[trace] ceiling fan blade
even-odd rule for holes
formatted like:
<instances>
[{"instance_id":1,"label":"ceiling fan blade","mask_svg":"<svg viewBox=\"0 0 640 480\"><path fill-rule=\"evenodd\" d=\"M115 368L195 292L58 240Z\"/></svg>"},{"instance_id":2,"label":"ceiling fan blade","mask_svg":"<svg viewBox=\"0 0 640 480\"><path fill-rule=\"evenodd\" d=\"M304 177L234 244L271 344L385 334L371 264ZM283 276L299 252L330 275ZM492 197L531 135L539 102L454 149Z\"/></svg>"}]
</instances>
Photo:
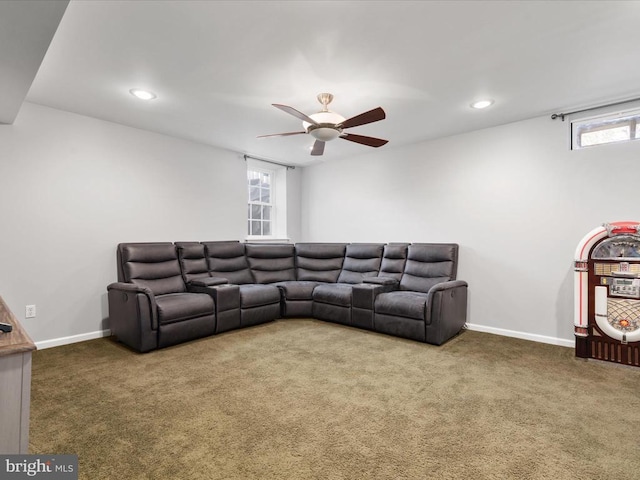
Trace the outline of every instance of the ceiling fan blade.
<instances>
[{"instance_id":1,"label":"ceiling fan blade","mask_svg":"<svg viewBox=\"0 0 640 480\"><path fill-rule=\"evenodd\" d=\"M311 153L311 155L315 156L319 156L323 155L324 150L326 142L318 140L316 140L313 146Z\"/></svg>"},{"instance_id":2,"label":"ceiling fan blade","mask_svg":"<svg viewBox=\"0 0 640 480\"><path fill-rule=\"evenodd\" d=\"M317 122L308 116L292 107L284 105L278 104L271 104L275 107L300 119L317 126Z\"/></svg>"},{"instance_id":3,"label":"ceiling fan blade","mask_svg":"<svg viewBox=\"0 0 640 480\"><path fill-rule=\"evenodd\" d=\"M338 126L341 128L349 128L366 124L382 120L386 118L385 112L380 106L374 109L348 119L343 122Z\"/></svg>"},{"instance_id":4,"label":"ceiling fan blade","mask_svg":"<svg viewBox=\"0 0 640 480\"><path fill-rule=\"evenodd\" d=\"M373 137L344 133L339 137L356 143L357 143L373 147L379 147L384 145L389 142L386 140Z\"/></svg>"},{"instance_id":5,"label":"ceiling fan blade","mask_svg":"<svg viewBox=\"0 0 640 480\"><path fill-rule=\"evenodd\" d=\"M288 136L301 134L305 134L308 132L302 131L298 132L290 132L284 133L274 134L262 135L256 137L258 138L262 138L278 136Z\"/></svg>"}]
</instances>

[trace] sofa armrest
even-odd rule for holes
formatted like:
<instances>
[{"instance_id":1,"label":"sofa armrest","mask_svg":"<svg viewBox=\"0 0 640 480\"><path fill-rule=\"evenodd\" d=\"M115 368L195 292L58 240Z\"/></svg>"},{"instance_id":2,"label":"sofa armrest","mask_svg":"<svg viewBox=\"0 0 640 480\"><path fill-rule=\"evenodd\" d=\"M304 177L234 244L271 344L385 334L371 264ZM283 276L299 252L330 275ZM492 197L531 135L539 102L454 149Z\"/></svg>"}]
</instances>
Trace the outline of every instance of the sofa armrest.
<instances>
[{"instance_id":1,"label":"sofa armrest","mask_svg":"<svg viewBox=\"0 0 640 480\"><path fill-rule=\"evenodd\" d=\"M111 333L124 343L141 352L145 352L157 348L157 333L158 329L157 308L154 294L149 288L129 283L117 282L108 285L109 321Z\"/></svg>"},{"instance_id":2,"label":"sofa armrest","mask_svg":"<svg viewBox=\"0 0 640 480\"><path fill-rule=\"evenodd\" d=\"M381 285L394 287L395 290L399 284L399 280L389 277L380 276L378 277L366 277L363 279L363 283Z\"/></svg>"},{"instance_id":3,"label":"sofa armrest","mask_svg":"<svg viewBox=\"0 0 640 480\"><path fill-rule=\"evenodd\" d=\"M204 277L202 278L194 279L188 282L190 286L191 285L201 287L205 287L221 285L230 283L226 278L218 277Z\"/></svg>"},{"instance_id":4,"label":"sofa armrest","mask_svg":"<svg viewBox=\"0 0 640 480\"><path fill-rule=\"evenodd\" d=\"M153 292L147 287L131 283L119 282L115 282L107 286L107 290L120 290L130 292L142 293L147 295L150 297L154 297Z\"/></svg>"},{"instance_id":5,"label":"sofa armrest","mask_svg":"<svg viewBox=\"0 0 640 480\"><path fill-rule=\"evenodd\" d=\"M467 288L468 286L467 282L462 280L453 280L439 283L435 285L430 289L428 293L430 296L436 292L441 291L449 290L457 288Z\"/></svg>"},{"instance_id":6,"label":"sofa armrest","mask_svg":"<svg viewBox=\"0 0 640 480\"><path fill-rule=\"evenodd\" d=\"M467 304L467 290L468 286L467 282L459 280L438 283L429 290L426 304L425 321L426 326L427 342L433 344L440 345L460 331L464 326L466 322Z\"/></svg>"},{"instance_id":7,"label":"sofa armrest","mask_svg":"<svg viewBox=\"0 0 640 480\"><path fill-rule=\"evenodd\" d=\"M202 282L199 280L191 280L187 286L189 292L198 293L204 293L209 295L213 298L215 305L217 314L226 311L240 308L240 293L238 285L228 284L225 279L213 277L208 277L213 280L224 280L221 282ZM207 277L203 280L209 280Z\"/></svg>"},{"instance_id":8,"label":"sofa armrest","mask_svg":"<svg viewBox=\"0 0 640 480\"><path fill-rule=\"evenodd\" d=\"M398 283L395 279L380 277L367 277L363 283L353 285L352 290L352 307L370 310L374 311L374 303L376 298L379 294L392 291L397 289ZM391 282L385 281L378 283L374 281L366 281L371 279L379 279L392 280Z\"/></svg>"},{"instance_id":9,"label":"sofa armrest","mask_svg":"<svg viewBox=\"0 0 640 480\"><path fill-rule=\"evenodd\" d=\"M147 287L130 283L120 282L116 282L107 286L107 291L119 291L124 293L139 294L143 295L147 298L152 316L152 328L157 330L157 308L154 293Z\"/></svg>"}]
</instances>

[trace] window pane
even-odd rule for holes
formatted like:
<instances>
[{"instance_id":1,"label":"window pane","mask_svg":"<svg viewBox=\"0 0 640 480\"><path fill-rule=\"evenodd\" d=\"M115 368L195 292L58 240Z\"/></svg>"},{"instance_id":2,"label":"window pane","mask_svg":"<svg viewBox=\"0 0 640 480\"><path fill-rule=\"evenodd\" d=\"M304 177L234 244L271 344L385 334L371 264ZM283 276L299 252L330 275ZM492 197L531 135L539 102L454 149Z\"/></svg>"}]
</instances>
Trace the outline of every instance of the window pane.
<instances>
[{"instance_id":1,"label":"window pane","mask_svg":"<svg viewBox=\"0 0 640 480\"><path fill-rule=\"evenodd\" d=\"M261 219L261 209L260 205L253 205L252 203L251 208L251 214L250 218L253 219Z\"/></svg>"},{"instance_id":2,"label":"window pane","mask_svg":"<svg viewBox=\"0 0 640 480\"><path fill-rule=\"evenodd\" d=\"M263 189L265 188L261 189L261 197L260 201L264 203L270 203L270 190L268 189Z\"/></svg>"},{"instance_id":3,"label":"window pane","mask_svg":"<svg viewBox=\"0 0 640 480\"><path fill-rule=\"evenodd\" d=\"M270 220L271 218L271 208L273 208L269 206L265 206L263 207L262 208L262 219L266 220Z\"/></svg>"},{"instance_id":4,"label":"window pane","mask_svg":"<svg viewBox=\"0 0 640 480\"><path fill-rule=\"evenodd\" d=\"M249 171L247 172L248 184L251 185L258 185L260 180L260 177L259 172L253 171Z\"/></svg>"},{"instance_id":5,"label":"window pane","mask_svg":"<svg viewBox=\"0 0 640 480\"><path fill-rule=\"evenodd\" d=\"M271 183L271 178L270 174L266 173L262 173L261 176L261 180L262 186L269 187Z\"/></svg>"},{"instance_id":6,"label":"window pane","mask_svg":"<svg viewBox=\"0 0 640 480\"><path fill-rule=\"evenodd\" d=\"M271 235L271 222L262 222L263 224L263 235Z\"/></svg>"},{"instance_id":7,"label":"window pane","mask_svg":"<svg viewBox=\"0 0 640 480\"><path fill-rule=\"evenodd\" d=\"M252 222L248 221L247 229L248 235L252 235L251 228L251 223Z\"/></svg>"},{"instance_id":8,"label":"window pane","mask_svg":"<svg viewBox=\"0 0 640 480\"><path fill-rule=\"evenodd\" d=\"M628 140L630 139L630 126L628 125L616 126L599 130L585 132L581 134L581 146L588 146Z\"/></svg>"},{"instance_id":9,"label":"window pane","mask_svg":"<svg viewBox=\"0 0 640 480\"><path fill-rule=\"evenodd\" d=\"M261 222L259 221L251 221L251 235L262 235L261 230Z\"/></svg>"},{"instance_id":10,"label":"window pane","mask_svg":"<svg viewBox=\"0 0 640 480\"><path fill-rule=\"evenodd\" d=\"M250 190L249 197L249 201L253 202L260 201L260 188L258 187L251 187Z\"/></svg>"}]
</instances>

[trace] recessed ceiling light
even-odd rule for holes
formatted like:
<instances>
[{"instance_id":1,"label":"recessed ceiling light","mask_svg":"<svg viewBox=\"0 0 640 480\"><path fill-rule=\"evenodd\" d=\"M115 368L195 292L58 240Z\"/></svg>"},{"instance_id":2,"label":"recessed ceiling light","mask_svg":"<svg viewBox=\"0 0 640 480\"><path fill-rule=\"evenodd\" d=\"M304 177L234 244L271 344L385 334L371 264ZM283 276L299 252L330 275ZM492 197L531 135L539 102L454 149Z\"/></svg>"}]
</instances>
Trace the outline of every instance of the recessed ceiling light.
<instances>
[{"instance_id":1,"label":"recessed ceiling light","mask_svg":"<svg viewBox=\"0 0 640 480\"><path fill-rule=\"evenodd\" d=\"M480 100L472 103L470 106L475 109L482 109L486 108L490 106L494 103L494 101L489 99L485 99L487 100Z\"/></svg>"},{"instance_id":2,"label":"recessed ceiling light","mask_svg":"<svg viewBox=\"0 0 640 480\"><path fill-rule=\"evenodd\" d=\"M156 98L156 94L152 92L140 89L132 89L131 88L130 93L136 97L143 100L151 100Z\"/></svg>"}]
</instances>

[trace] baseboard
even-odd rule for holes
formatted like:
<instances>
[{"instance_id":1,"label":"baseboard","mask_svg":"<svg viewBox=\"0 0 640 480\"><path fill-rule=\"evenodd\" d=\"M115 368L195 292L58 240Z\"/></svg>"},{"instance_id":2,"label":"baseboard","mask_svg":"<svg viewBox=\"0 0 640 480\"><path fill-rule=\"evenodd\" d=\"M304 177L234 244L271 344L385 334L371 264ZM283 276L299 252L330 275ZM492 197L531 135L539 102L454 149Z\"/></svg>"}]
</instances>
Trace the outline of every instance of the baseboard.
<instances>
[{"instance_id":1,"label":"baseboard","mask_svg":"<svg viewBox=\"0 0 640 480\"><path fill-rule=\"evenodd\" d=\"M109 329L104 330L92 332L76 335L64 337L37 342L35 342L37 349L45 349L69 344L91 340L108 336L111 334Z\"/></svg>"},{"instance_id":2,"label":"baseboard","mask_svg":"<svg viewBox=\"0 0 640 480\"><path fill-rule=\"evenodd\" d=\"M521 332L510 330L467 323L466 328L470 330L510 337L567 347L574 348L575 346L574 340L568 340L559 338ZM110 336L110 329L92 332L71 336L36 342L37 349L44 349L100 338Z\"/></svg>"},{"instance_id":3,"label":"baseboard","mask_svg":"<svg viewBox=\"0 0 640 480\"><path fill-rule=\"evenodd\" d=\"M541 335L522 332L480 325L470 324L466 324L467 329L482 332L505 336L527 340L572 348L575 348L575 341Z\"/></svg>"}]
</instances>

